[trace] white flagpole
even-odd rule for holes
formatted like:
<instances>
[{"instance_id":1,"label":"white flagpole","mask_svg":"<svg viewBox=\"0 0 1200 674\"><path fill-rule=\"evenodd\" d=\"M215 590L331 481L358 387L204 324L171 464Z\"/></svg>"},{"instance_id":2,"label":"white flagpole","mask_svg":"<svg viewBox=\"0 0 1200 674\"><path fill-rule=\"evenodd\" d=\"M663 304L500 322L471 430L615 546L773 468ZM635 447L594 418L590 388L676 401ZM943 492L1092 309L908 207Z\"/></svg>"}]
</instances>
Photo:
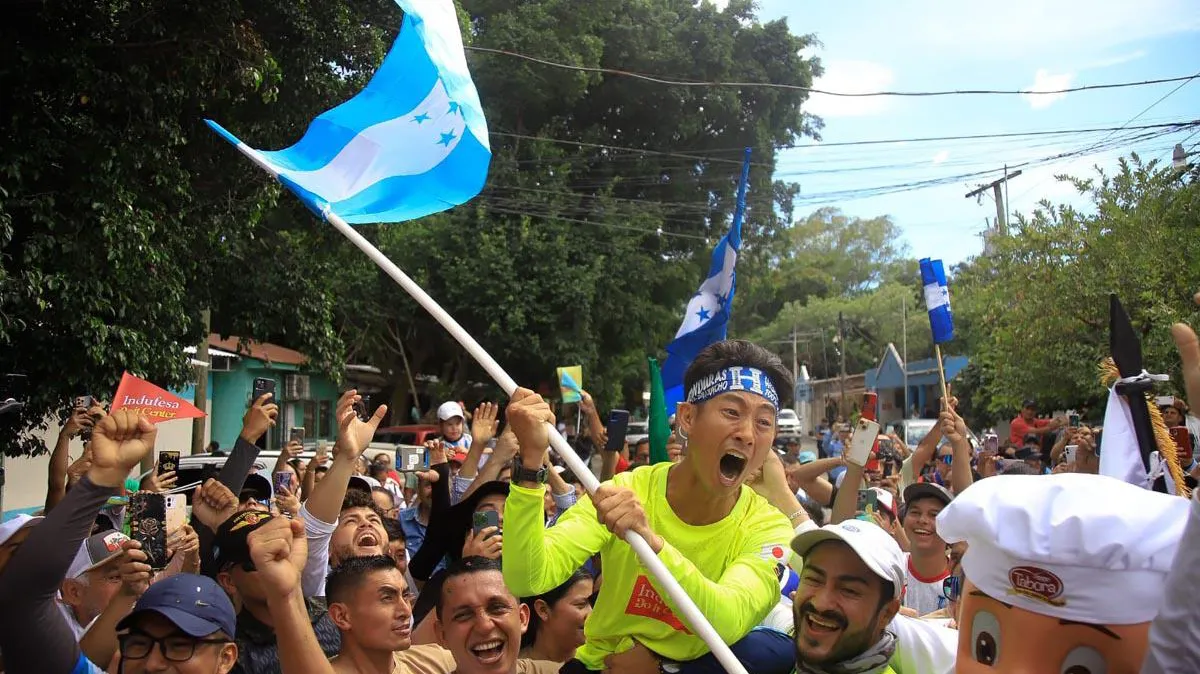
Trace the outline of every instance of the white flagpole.
<instances>
[{"instance_id":1,"label":"white flagpole","mask_svg":"<svg viewBox=\"0 0 1200 674\"><path fill-rule=\"evenodd\" d=\"M326 205L322 210L323 217L370 258L431 315L485 370L510 398L519 386L507 373L461 325L415 282L393 262ZM684 623L703 639L718 660L729 674L747 674L746 670L679 583L642 537L630 530L625 537L626 542L633 548L643 566L652 574L666 592L671 602L679 611ZM552 424L547 424L551 446L589 493L593 494L600 485L599 481ZM278 180L278 173L252 148L239 141L236 148Z\"/></svg>"}]
</instances>

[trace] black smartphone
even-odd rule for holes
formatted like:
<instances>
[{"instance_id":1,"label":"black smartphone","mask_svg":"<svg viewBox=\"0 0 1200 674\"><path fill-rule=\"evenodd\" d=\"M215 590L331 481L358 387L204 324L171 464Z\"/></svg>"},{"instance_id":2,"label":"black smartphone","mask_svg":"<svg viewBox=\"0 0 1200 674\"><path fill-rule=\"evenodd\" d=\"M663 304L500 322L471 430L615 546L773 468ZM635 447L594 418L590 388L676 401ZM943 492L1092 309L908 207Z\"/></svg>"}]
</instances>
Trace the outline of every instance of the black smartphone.
<instances>
[{"instance_id":1,"label":"black smartphone","mask_svg":"<svg viewBox=\"0 0 1200 674\"><path fill-rule=\"evenodd\" d=\"M275 397L276 383L274 379L260 377L254 379L251 401L251 406L261 397L266 394L271 394L271 398L265 402L270 403L276 402Z\"/></svg>"},{"instance_id":2,"label":"black smartphone","mask_svg":"<svg viewBox=\"0 0 1200 674\"><path fill-rule=\"evenodd\" d=\"M289 442L298 442L302 444L304 440L305 430L303 427L291 427L289 435Z\"/></svg>"},{"instance_id":3,"label":"black smartphone","mask_svg":"<svg viewBox=\"0 0 1200 674\"><path fill-rule=\"evenodd\" d=\"M1071 413L1068 417L1068 423L1070 427L1074 428L1079 427L1081 423L1081 419L1079 414L1075 413Z\"/></svg>"},{"instance_id":4,"label":"black smartphone","mask_svg":"<svg viewBox=\"0 0 1200 674\"><path fill-rule=\"evenodd\" d=\"M497 531L492 533L488 537L495 535L499 532L500 521L498 512L494 510L485 510L473 513L473 532L476 537L480 536L481 531L489 527L497 527Z\"/></svg>"},{"instance_id":5,"label":"black smartphone","mask_svg":"<svg viewBox=\"0 0 1200 674\"><path fill-rule=\"evenodd\" d=\"M882 461L882 477L886 478L891 476L894 471L894 461L890 458Z\"/></svg>"},{"instance_id":6,"label":"black smartphone","mask_svg":"<svg viewBox=\"0 0 1200 674\"><path fill-rule=\"evenodd\" d=\"M161 476L166 473L172 471L177 471L180 457L180 451L176 450L164 450L159 452L158 457L157 475Z\"/></svg>"},{"instance_id":7,"label":"black smartphone","mask_svg":"<svg viewBox=\"0 0 1200 674\"><path fill-rule=\"evenodd\" d=\"M141 543L141 548L148 558L147 562L153 569L163 569L167 564L166 531L166 502L164 494L151 492L136 492L130 496L126 518L127 536Z\"/></svg>"},{"instance_id":8,"label":"black smartphone","mask_svg":"<svg viewBox=\"0 0 1200 674\"><path fill-rule=\"evenodd\" d=\"M608 437L605 451L619 451L623 449L625 444L630 418L630 411L619 409L615 409L610 412L609 419L606 428Z\"/></svg>"}]
</instances>

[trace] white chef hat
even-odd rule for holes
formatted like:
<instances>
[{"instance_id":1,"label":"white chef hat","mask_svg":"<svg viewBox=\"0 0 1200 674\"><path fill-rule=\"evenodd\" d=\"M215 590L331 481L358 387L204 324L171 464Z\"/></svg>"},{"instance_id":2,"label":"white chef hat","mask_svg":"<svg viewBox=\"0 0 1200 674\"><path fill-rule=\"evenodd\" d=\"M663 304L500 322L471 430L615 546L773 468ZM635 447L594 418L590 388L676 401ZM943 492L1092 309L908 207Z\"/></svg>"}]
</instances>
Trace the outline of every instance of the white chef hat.
<instances>
[{"instance_id":1,"label":"white chef hat","mask_svg":"<svg viewBox=\"0 0 1200 674\"><path fill-rule=\"evenodd\" d=\"M988 478L972 485L943 509L937 519L937 532L947 543L968 542L962 562L965 577L993 599L1042 615L1089 624L1137 624L1153 620L1162 602L1166 580L1183 534L1190 503L1186 499L1139 488L1117 479L1099 475L1068 473L1048 476L1011 475Z\"/></svg>"}]
</instances>

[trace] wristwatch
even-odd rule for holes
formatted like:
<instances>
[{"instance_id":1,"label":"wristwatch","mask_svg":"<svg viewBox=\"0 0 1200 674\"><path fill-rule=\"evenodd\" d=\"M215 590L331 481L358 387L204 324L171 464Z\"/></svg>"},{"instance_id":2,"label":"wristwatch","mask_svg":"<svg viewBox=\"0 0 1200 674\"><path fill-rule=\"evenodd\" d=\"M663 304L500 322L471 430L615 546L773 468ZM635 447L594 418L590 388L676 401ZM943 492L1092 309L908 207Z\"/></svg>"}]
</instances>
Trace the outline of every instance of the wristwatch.
<instances>
[{"instance_id":1,"label":"wristwatch","mask_svg":"<svg viewBox=\"0 0 1200 674\"><path fill-rule=\"evenodd\" d=\"M681 667L680 663L663 659L659 661L659 668L660 674L677 674L681 671Z\"/></svg>"},{"instance_id":2,"label":"wristwatch","mask_svg":"<svg viewBox=\"0 0 1200 674\"><path fill-rule=\"evenodd\" d=\"M545 484L547 480L548 471L544 465L539 470L533 470L526 468L523 464L519 455L513 459L511 471L511 480L513 483L530 482L540 484Z\"/></svg>"}]
</instances>

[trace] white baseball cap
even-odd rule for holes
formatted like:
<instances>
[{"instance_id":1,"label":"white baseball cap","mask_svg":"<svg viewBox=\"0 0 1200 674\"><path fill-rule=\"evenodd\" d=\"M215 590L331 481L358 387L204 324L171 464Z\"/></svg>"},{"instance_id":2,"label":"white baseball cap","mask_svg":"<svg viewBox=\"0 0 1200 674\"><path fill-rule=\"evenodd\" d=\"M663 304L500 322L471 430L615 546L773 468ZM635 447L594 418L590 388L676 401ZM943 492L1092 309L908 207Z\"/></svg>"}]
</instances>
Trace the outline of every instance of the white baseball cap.
<instances>
[{"instance_id":1,"label":"white baseball cap","mask_svg":"<svg viewBox=\"0 0 1200 674\"><path fill-rule=\"evenodd\" d=\"M466 418L463 410L459 403L452 401L447 401L438 407L437 414L439 421L445 421L455 417Z\"/></svg>"},{"instance_id":2,"label":"white baseball cap","mask_svg":"<svg viewBox=\"0 0 1200 674\"><path fill-rule=\"evenodd\" d=\"M32 516L25 514L19 514L0 524L0 544L3 544L19 531L25 527L44 519L40 516Z\"/></svg>"},{"instance_id":3,"label":"white baseball cap","mask_svg":"<svg viewBox=\"0 0 1200 674\"><path fill-rule=\"evenodd\" d=\"M904 590L906 575L906 562L904 554L893 537L874 523L855 519L850 519L837 524L831 524L799 534L791 541L791 548L798 556L805 557L816 545L827 541L836 540L847 544L872 572L893 585L893 599L901 598Z\"/></svg>"},{"instance_id":4,"label":"white baseball cap","mask_svg":"<svg viewBox=\"0 0 1200 674\"><path fill-rule=\"evenodd\" d=\"M1157 615L1167 588L1167 580L1188 519L1189 500L1180 497L1154 492L1102 475L1066 473L1054 475L1001 475L977 482L943 509L937 519L937 532L947 543L968 542L962 562L965 577L987 595L1030 612L1073 622L1119 625L1149 622Z\"/></svg>"},{"instance_id":5,"label":"white baseball cap","mask_svg":"<svg viewBox=\"0 0 1200 674\"><path fill-rule=\"evenodd\" d=\"M879 487L872 487L871 490L875 492L877 497L877 501L881 508L885 510L894 516L896 515L893 493Z\"/></svg>"}]
</instances>

